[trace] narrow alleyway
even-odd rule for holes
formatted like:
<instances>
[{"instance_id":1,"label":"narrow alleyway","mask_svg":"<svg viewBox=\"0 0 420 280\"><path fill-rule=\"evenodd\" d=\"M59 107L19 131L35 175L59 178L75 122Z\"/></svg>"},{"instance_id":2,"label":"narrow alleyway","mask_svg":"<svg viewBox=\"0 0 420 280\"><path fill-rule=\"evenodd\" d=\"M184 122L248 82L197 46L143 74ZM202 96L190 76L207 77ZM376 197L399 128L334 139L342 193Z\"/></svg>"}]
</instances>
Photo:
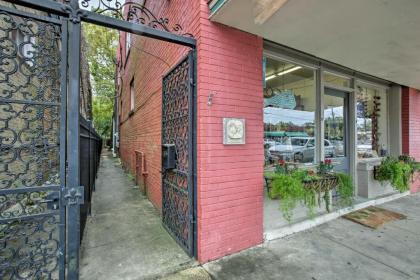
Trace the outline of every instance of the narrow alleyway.
<instances>
[{"instance_id":1,"label":"narrow alleyway","mask_svg":"<svg viewBox=\"0 0 420 280\"><path fill-rule=\"evenodd\" d=\"M104 151L101 157L101 164L96 185L96 190L93 194L92 205L92 215L88 218L81 249L80 274L82 280L107 279L152 279L159 276L175 272L181 269L187 268L194 264L193 260L187 256L184 252L169 235L163 227L158 212L124 172L119 163L118 159L113 158L110 152Z\"/></svg>"}]
</instances>

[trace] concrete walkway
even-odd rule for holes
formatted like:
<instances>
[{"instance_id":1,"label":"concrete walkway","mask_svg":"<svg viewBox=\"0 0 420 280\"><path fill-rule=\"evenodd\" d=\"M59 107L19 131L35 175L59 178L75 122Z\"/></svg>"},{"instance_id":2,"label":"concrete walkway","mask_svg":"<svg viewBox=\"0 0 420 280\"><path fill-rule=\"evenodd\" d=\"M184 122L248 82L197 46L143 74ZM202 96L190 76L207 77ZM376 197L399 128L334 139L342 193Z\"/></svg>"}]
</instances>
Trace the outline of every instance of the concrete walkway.
<instances>
[{"instance_id":1,"label":"concrete walkway","mask_svg":"<svg viewBox=\"0 0 420 280\"><path fill-rule=\"evenodd\" d=\"M152 279L190 267L195 263L189 258L170 236L162 226L159 214L148 200L141 194L139 190L123 171L117 159L112 158L111 154L106 151L102 155L96 186L96 190L93 194L92 209L92 216L88 218L81 249L80 276L82 280L105 279L109 280L118 279Z\"/></svg>"},{"instance_id":2,"label":"concrete walkway","mask_svg":"<svg viewBox=\"0 0 420 280\"><path fill-rule=\"evenodd\" d=\"M420 279L420 194L408 196L380 206L407 215L408 219L389 223L380 229L374 230L341 218L307 231L296 234L289 237L269 242L261 246L197 267L195 262L188 257L163 228L158 213L123 171L117 160L112 158L109 153L104 153L99 171L96 191L93 197L92 215L88 220L84 235L81 256L81 279L154 279L177 280L247 280L294 279L323 280L378 279L382 280L413 279Z\"/></svg>"},{"instance_id":3,"label":"concrete walkway","mask_svg":"<svg viewBox=\"0 0 420 280\"><path fill-rule=\"evenodd\" d=\"M213 279L224 280L268 280L272 279L315 280L349 280L356 279L360 280L369 279L391 280L404 279L420 279L420 194L402 198L380 206L407 215L408 219L389 223L380 229L374 230L341 218L307 231L296 234L286 238L273 241L256 248L248 250L242 252L205 265L204 267Z\"/></svg>"}]
</instances>

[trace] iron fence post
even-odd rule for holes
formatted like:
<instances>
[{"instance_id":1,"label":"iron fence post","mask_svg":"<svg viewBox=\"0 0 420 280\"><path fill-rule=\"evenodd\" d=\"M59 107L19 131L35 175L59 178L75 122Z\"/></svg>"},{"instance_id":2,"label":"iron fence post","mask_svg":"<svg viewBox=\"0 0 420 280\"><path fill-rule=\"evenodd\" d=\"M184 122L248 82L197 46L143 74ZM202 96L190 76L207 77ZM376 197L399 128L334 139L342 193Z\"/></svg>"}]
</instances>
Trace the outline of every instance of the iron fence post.
<instances>
[{"instance_id":1,"label":"iron fence post","mask_svg":"<svg viewBox=\"0 0 420 280\"><path fill-rule=\"evenodd\" d=\"M80 182L79 157L80 153L79 150L80 146L79 131L79 109L80 71L80 51L81 29L81 23L76 19L69 19L69 57L68 61L69 75L69 87L68 110L68 148L67 152L68 158L68 182L67 187L71 188L79 186ZM80 235L80 204L68 204L68 221L67 225L68 233L68 242L67 247L68 255L68 279L79 279L79 257ZM72 5L77 4L73 1Z\"/></svg>"},{"instance_id":2,"label":"iron fence post","mask_svg":"<svg viewBox=\"0 0 420 280\"><path fill-rule=\"evenodd\" d=\"M63 20L62 27L62 41L60 73L61 75L61 86L60 84L61 95L60 104L61 102L60 123L60 173L61 193L66 185L66 163L67 157L66 157L67 125L67 67L68 37L68 24L67 20ZM66 215L66 210L64 200L62 195L60 195L60 248L61 246L59 261L59 279L64 280L66 271L65 267L66 259L66 221L65 223Z\"/></svg>"}]
</instances>

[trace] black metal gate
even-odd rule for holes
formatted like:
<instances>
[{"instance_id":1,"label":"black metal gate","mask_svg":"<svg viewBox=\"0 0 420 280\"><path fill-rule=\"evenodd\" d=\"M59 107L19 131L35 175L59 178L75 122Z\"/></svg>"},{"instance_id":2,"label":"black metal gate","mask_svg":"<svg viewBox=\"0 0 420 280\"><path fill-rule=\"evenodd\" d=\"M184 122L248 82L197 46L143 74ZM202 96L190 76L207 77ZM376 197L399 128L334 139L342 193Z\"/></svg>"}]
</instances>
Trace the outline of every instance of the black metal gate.
<instances>
[{"instance_id":1,"label":"black metal gate","mask_svg":"<svg viewBox=\"0 0 420 280\"><path fill-rule=\"evenodd\" d=\"M193 51L191 52L163 78L162 97L162 142L163 146L162 157L162 205L163 223L167 229L190 256L194 255L194 173L194 74ZM173 162L168 164L168 160Z\"/></svg>"},{"instance_id":2,"label":"black metal gate","mask_svg":"<svg viewBox=\"0 0 420 280\"><path fill-rule=\"evenodd\" d=\"M189 56L166 77L171 93L164 102L168 108L165 123L177 125L178 132L169 127L165 132L165 141L175 141L179 151L178 171L164 172L164 179L172 188L165 193L164 222L183 247L192 255L194 239L193 225L194 199L192 190L194 185L193 174L194 165L193 150L195 138L193 124L194 113L192 84L195 78L193 70L196 40L186 33L178 23L170 27L168 18L154 16L149 10L135 1L123 0L0 0L0 279L78 279L79 265L79 247L81 228L80 211L85 195L90 195L92 173L89 166L89 177L81 171L80 160L95 163L98 159L80 157L80 150L86 148L83 142L85 138L81 133L79 109L81 21L87 22L185 46L193 49ZM175 98L173 93L176 88L180 91ZM175 110L182 109L185 113L179 114ZM181 91L189 96L181 98ZM81 210L88 211L88 205ZM97 155L98 149L91 153ZM85 184L86 190L79 183Z\"/></svg>"},{"instance_id":3,"label":"black metal gate","mask_svg":"<svg viewBox=\"0 0 420 280\"><path fill-rule=\"evenodd\" d=\"M64 277L65 247L65 211L63 194L65 190L66 104L66 45L67 24L53 17L37 16L16 10L1 8L0 13L0 230L0 279L56 279Z\"/></svg>"}]
</instances>

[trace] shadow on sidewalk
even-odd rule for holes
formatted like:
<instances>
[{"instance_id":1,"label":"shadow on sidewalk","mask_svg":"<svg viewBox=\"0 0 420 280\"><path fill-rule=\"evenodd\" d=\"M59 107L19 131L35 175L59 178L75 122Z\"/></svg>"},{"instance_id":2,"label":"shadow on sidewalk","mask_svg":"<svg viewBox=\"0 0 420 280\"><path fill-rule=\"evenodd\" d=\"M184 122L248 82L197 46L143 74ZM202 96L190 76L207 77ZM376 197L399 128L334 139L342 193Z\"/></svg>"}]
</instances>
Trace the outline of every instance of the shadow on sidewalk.
<instances>
[{"instance_id":1,"label":"shadow on sidewalk","mask_svg":"<svg viewBox=\"0 0 420 280\"><path fill-rule=\"evenodd\" d=\"M98 177L92 201L92 215L88 218L81 247L80 278L89 280L98 279L150 279L175 272L192 266L196 263L180 248L163 227L159 213L145 196L141 194L139 189L123 170L117 159L113 158L110 152L106 151L101 156L101 165L98 172Z\"/></svg>"}]
</instances>

